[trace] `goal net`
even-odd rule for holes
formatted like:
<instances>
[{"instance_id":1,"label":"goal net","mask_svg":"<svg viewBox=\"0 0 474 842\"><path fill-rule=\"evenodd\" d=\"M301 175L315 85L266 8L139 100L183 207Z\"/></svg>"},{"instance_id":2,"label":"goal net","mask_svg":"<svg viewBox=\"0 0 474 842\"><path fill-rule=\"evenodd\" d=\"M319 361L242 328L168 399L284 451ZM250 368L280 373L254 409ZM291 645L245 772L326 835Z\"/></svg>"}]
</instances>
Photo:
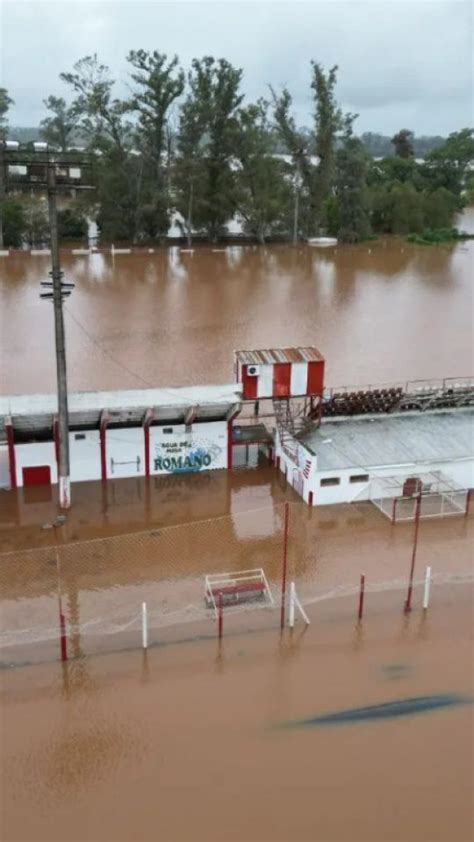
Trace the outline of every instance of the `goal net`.
<instances>
[{"instance_id":1,"label":"goal net","mask_svg":"<svg viewBox=\"0 0 474 842\"><path fill-rule=\"evenodd\" d=\"M417 501L420 497L420 518L432 518L467 514L469 503L469 491L456 484L453 480L440 471L406 476L372 477L370 484L370 500L381 512L393 522L414 520L416 516Z\"/></svg>"}]
</instances>

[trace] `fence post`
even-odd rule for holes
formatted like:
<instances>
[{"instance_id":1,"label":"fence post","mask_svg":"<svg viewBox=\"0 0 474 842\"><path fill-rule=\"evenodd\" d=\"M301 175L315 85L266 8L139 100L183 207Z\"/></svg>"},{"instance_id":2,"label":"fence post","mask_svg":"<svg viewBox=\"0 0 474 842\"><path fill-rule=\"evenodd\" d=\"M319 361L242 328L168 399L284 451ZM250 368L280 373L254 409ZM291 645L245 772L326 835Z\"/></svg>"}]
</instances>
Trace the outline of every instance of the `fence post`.
<instances>
[{"instance_id":1,"label":"fence post","mask_svg":"<svg viewBox=\"0 0 474 842\"><path fill-rule=\"evenodd\" d=\"M60 615L60 637L61 659L63 661L68 661L67 646L67 638L65 617L61 610Z\"/></svg>"},{"instance_id":2,"label":"fence post","mask_svg":"<svg viewBox=\"0 0 474 842\"><path fill-rule=\"evenodd\" d=\"M431 568L429 565L426 569L425 578L424 590L423 601L423 610L427 610L429 604L429 600L431 577Z\"/></svg>"},{"instance_id":3,"label":"fence post","mask_svg":"<svg viewBox=\"0 0 474 842\"><path fill-rule=\"evenodd\" d=\"M289 627L293 629L295 622L295 583L291 581L290 585L289 596Z\"/></svg>"},{"instance_id":4,"label":"fence post","mask_svg":"<svg viewBox=\"0 0 474 842\"><path fill-rule=\"evenodd\" d=\"M218 635L220 641L223 636L223 596L220 590L218 597Z\"/></svg>"},{"instance_id":5,"label":"fence post","mask_svg":"<svg viewBox=\"0 0 474 842\"><path fill-rule=\"evenodd\" d=\"M365 581L365 576L363 573L360 578L359 602L358 617L359 623L362 619L363 615L364 603Z\"/></svg>"},{"instance_id":6,"label":"fence post","mask_svg":"<svg viewBox=\"0 0 474 842\"><path fill-rule=\"evenodd\" d=\"M418 541L418 536L421 506L421 490L416 498L415 515L415 528L414 532L412 556L409 580L409 584L407 596L404 607L405 613L409 613L411 609L413 586L414 573L417 549Z\"/></svg>"},{"instance_id":7,"label":"fence post","mask_svg":"<svg viewBox=\"0 0 474 842\"><path fill-rule=\"evenodd\" d=\"M289 503L285 502L284 528L283 545L283 555L282 578L281 607L281 620L280 624L283 631L285 622L285 612L286 590L287 568L288 542L289 518Z\"/></svg>"},{"instance_id":8,"label":"fence post","mask_svg":"<svg viewBox=\"0 0 474 842\"><path fill-rule=\"evenodd\" d=\"M147 649L148 643L148 637L147 614L147 606L144 601L142 604L142 645L144 649Z\"/></svg>"}]
</instances>

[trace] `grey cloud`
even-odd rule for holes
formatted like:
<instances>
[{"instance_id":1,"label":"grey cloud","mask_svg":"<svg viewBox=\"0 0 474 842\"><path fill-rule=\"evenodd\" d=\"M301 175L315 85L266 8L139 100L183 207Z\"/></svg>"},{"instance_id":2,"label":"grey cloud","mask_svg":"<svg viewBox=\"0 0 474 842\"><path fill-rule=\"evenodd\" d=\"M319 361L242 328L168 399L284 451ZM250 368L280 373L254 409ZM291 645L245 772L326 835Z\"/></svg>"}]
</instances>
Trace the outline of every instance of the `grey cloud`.
<instances>
[{"instance_id":1,"label":"grey cloud","mask_svg":"<svg viewBox=\"0 0 474 842\"><path fill-rule=\"evenodd\" d=\"M448 133L472 122L472 4L461 0L323 0L315 2L225 2L146 2L129 0L96 2L73 0L58 2L4 0L1 30L2 78L16 102L10 120L18 124L36 124L44 115L42 100L51 93L68 95L57 76L85 54L96 52L116 76L118 93L126 92L127 72L125 57L130 49L140 47L178 54L184 66L189 66L192 57L207 54L223 56L244 69L244 89L249 99L268 94L268 82L278 88L286 83L292 93L298 122L309 123L311 111L310 59L320 61L324 66L339 65L338 98L346 109L360 113L357 129L390 132L405 125L420 133Z\"/></svg>"}]
</instances>

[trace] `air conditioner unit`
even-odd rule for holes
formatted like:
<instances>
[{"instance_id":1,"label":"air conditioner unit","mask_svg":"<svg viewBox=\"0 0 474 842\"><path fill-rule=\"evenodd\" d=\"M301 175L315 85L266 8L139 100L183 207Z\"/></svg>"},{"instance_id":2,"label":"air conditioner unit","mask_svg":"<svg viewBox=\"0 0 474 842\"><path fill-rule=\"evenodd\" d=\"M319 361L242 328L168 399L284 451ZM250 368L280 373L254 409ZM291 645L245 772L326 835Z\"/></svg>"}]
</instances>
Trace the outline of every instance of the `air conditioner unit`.
<instances>
[{"instance_id":1,"label":"air conditioner unit","mask_svg":"<svg viewBox=\"0 0 474 842\"><path fill-rule=\"evenodd\" d=\"M247 375L250 376L256 377L259 375L260 371L260 367L257 365L249 365L247 368Z\"/></svg>"}]
</instances>

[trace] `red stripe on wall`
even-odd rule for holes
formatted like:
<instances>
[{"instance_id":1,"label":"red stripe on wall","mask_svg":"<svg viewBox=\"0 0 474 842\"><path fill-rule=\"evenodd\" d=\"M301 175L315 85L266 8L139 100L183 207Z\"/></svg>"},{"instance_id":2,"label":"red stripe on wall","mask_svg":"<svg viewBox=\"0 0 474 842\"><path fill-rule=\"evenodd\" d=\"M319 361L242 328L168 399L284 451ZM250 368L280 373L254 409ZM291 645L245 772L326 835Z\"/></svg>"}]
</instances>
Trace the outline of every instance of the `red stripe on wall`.
<instances>
[{"instance_id":1,"label":"red stripe on wall","mask_svg":"<svg viewBox=\"0 0 474 842\"><path fill-rule=\"evenodd\" d=\"M307 395L318 395L322 394L324 387L324 361L313 361L308 363L307 388Z\"/></svg>"},{"instance_id":2,"label":"red stripe on wall","mask_svg":"<svg viewBox=\"0 0 474 842\"><path fill-rule=\"evenodd\" d=\"M227 426L227 468L230 470L233 466L233 421L229 419Z\"/></svg>"},{"instance_id":3,"label":"red stripe on wall","mask_svg":"<svg viewBox=\"0 0 474 842\"><path fill-rule=\"evenodd\" d=\"M9 469L11 488L17 488L16 459L14 441L14 432L11 420L10 419L5 422L9 459Z\"/></svg>"},{"instance_id":4,"label":"red stripe on wall","mask_svg":"<svg viewBox=\"0 0 474 842\"><path fill-rule=\"evenodd\" d=\"M258 376L252 376L247 374L248 365L242 365L242 373L243 395L244 399L255 399L257 395Z\"/></svg>"},{"instance_id":5,"label":"red stripe on wall","mask_svg":"<svg viewBox=\"0 0 474 842\"><path fill-rule=\"evenodd\" d=\"M107 480L107 472L106 449L106 440L107 418L103 413L100 422L100 442L101 464L101 477L102 481Z\"/></svg>"},{"instance_id":6,"label":"red stripe on wall","mask_svg":"<svg viewBox=\"0 0 474 842\"><path fill-rule=\"evenodd\" d=\"M150 476L150 425L153 419L153 409L147 409L143 423L144 433L144 450L145 472L145 476L148 477Z\"/></svg>"}]
</instances>

